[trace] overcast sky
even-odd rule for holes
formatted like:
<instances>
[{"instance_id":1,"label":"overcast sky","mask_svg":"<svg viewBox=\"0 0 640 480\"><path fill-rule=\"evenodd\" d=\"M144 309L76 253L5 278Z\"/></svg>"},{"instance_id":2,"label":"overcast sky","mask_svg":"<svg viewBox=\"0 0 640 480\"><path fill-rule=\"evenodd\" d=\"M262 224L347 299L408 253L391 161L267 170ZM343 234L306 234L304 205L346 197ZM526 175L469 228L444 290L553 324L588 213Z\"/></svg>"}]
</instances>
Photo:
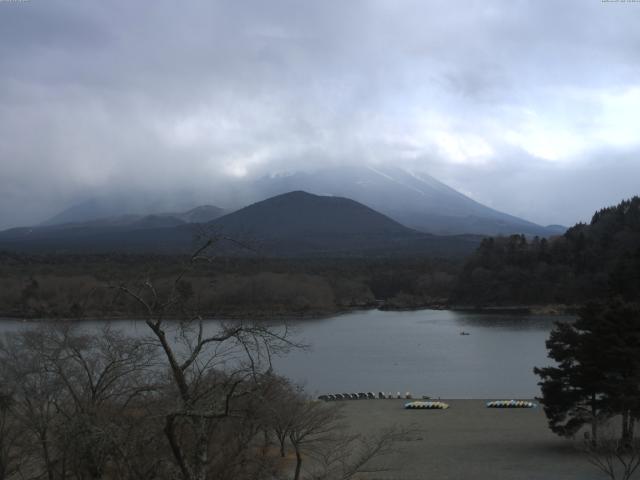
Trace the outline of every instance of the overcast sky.
<instances>
[{"instance_id":1,"label":"overcast sky","mask_svg":"<svg viewBox=\"0 0 640 480\"><path fill-rule=\"evenodd\" d=\"M334 162L392 163L427 172L482 203L542 224L568 224L589 219L593 210L640 192L640 2L589 0L415 0L342 0L116 1L0 0L0 228L40 221L81 198L129 188L205 191L226 175L250 176L272 171L307 169Z\"/></svg>"}]
</instances>

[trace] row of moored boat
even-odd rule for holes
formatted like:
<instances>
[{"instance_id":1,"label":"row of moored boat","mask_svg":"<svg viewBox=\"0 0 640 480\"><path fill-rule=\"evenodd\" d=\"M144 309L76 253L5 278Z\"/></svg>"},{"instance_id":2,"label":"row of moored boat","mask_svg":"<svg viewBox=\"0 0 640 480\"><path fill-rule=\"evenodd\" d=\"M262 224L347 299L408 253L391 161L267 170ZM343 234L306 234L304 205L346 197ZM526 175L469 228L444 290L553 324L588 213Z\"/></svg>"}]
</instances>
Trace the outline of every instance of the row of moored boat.
<instances>
[{"instance_id":1,"label":"row of moored boat","mask_svg":"<svg viewBox=\"0 0 640 480\"><path fill-rule=\"evenodd\" d=\"M412 394L407 391L404 395L399 392L395 393L389 392L378 392L377 395L372 392L361 392L359 393L350 393L328 394L318 396L319 400L327 401L350 400L382 399L412 399ZM427 399L431 397L423 395L422 398Z\"/></svg>"},{"instance_id":2,"label":"row of moored boat","mask_svg":"<svg viewBox=\"0 0 640 480\"><path fill-rule=\"evenodd\" d=\"M490 401L485 405L489 408L535 408L537 405L533 402L521 400L499 400L495 401ZM449 405L443 402L437 401L412 401L414 402L409 402L404 405L404 409L445 409L449 408Z\"/></svg>"},{"instance_id":3,"label":"row of moored boat","mask_svg":"<svg viewBox=\"0 0 640 480\"><path fill-rule=\"evenodd\" d=\"M357 400L388 399L412 399L411 392L406 392L403 396L400 392L392 393L378 392L377 395L372 392L362 392L358 393L325 394L318 397L319 400L328 401ZM487 408L534 408L538 406L534 402L522 400L494 400L486 403ZM423 401L412 401L405 404L403 408L410 409L448 409L449 405L440 401L429 401L430 397L423 395L422 397Z\"/></svg>"},{"instance_id":4,"label":"row of moored boat","mask_svg":"<svg viewBox=\"0 0 640 480\"><path fill-rule=\"evenodd\" d=\"M496 401L490 401L485 405L489 408L534 408L538 406L534 403L529 401L515 400L498 400Z\"/></svg>"}]
</instances>

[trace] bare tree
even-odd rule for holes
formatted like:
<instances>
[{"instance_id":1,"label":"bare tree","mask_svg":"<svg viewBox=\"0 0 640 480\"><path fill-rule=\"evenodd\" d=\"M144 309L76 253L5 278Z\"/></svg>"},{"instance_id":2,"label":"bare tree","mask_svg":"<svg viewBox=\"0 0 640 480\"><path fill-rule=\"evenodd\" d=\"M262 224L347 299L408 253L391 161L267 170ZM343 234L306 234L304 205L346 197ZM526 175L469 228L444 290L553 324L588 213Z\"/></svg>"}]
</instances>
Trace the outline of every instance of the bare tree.
<instances>
[{"instance_id":1,"label":"bare tree","mask_svg":"<svg viewBox=\"0 0 640 480\"><path fill-rule=\"evenodd\" d=\"M19 446L22 440L23 434L22 430L19 425L15 420L13 412L14 405L14 401L10 393L0 390L0 480L10 479L21 470L25 457Z\"/></svg>"},{"instance_id":2,"label":"bare tree","mask_svg":"<svg viewBox=\"0 0 640 480\"><path fill-rule=\"evenodd\" d=\"M127 428L126 419L137 397L154 390L152 364L154 348L142 341L128 338L106 325L99 334L83 334L74 324L57 323L7 336L0 350L3 368L2 377L11 384L14 394L13 418L39 447L40 462L31 462L31 476L38 477L36 465L41 465L48 479L65 478L71 473L82 478L103 478L107 468L121 460L122 443L117 441L121 429Z\"/></svg>"},{"instance_id":3,"label":"bare tree","mask_svg":"<svg viewBox=\"0 0 640 480\"><path fill-rule=\"evenodd\" d=\"M348 480L362 473L379 473L389 471L387 467L374 464L376 459L394 453L396 442L403 440L412 431L401 429L391 428L379 432L371 436L366 437L360 434L352 435L344 435L335 439L330 442L318 445L318 448L312 449L310 453L315 462L313 471L307 476L311 480Z\"/></svg>"},{"instance_id":4,"label":"bare tree","mask_svg":"<svg viewBox=\"0 0 640 480\"><path fill-rule=\"evenodd\" d=\"M268 424L268 428L269 432L274 434L278 443L280 455L283 459L286 455L286 445L289 439L290 434L295 425L297 411L301 401L305 401L302 389L293 385L288 379L274 375L264 396L264 415L269 419Z\"/></svg>"},{"instance_id":5,"label":"bare tree","mask_svg":"<svg viewBox=\"0 0 640 480\"><path fill-rule=\"evenodd\" d=\"M597 444L587 439L584 444L583 449L588 461L612 480L629 480L640 467L640 439L618 438L613 429L605 425L601 430Z\"/></svg>"},{"instance_id":6,"label":"bare tree","mask_svg":"<svg viewBox=\"0 0 640 480\"><path fill-rule=\"evenodd\" d=\"M102 478L108 466L119 462L122 457L122 444L114 442L122 428L128 429L127 418L138 397L146 397L157 388L156 374L152 368L155 356L155 347L141 340L128 337L106 325L98 334L90 335L74 332L75 328L68 325L61 325L49 333L47 349L43 353L45 362L62 381L69 400L58 409L64 417L64 434L68 440L67 444L71 450L72 469L90 478Z\"/></svg>"},{"instance_id":7,"label":"bare tree","mask_svg":"<svg viewBox=\"0 0 640 480\"><path fill-rule=\"evenodd\" d=\"M157 290L149 278L145 279L136 288L123 284L119 285L118 290L136 301L145 311L145 321L164 356L168 370L175 407L166 410L164 422L164 432L180 475L185 480L204 480L216 472L211 472L213 452L212 433L224 420L242 415L235 409L237 400L255 393L261 376L271 370L271 359L273 354L282 353L292 346L286 327L279 329L270 328L263 324L254 324L239 322L219 322L213 331L206 330L203 320L196 311L190 311L181 287L185 275L196 262L207 259L205 252L215 241L210 240L196 251L181 273L177 276L169 292L163 294ZM177 314L183 319L173 322L167 319Z\"/></svg>"},{"instance_id":8,"label":"bare tree","mask_svg":"<svg viewBox=\"0 0 640 480\"><path fill-rule=\"evenodd\" d=\"M61 477L60 465L64 465L64 449L56 443L55 433L60 422L60 417L57 407L62 401L61 383L53 373L43 367L38 355L40 342L29 330L18 334L6 335L0 343L0 365L3 382L11 389L14 401L12 408L13 419L19 424L25 435L24 454L31 459L29 471L25 473L29 478L47 478L51 480Z\"/></svg>"},{"instance_id":9,"label":"bare tree","mask_svg":"<svg viewBox=\"0 0 640 480\"><path fill-rule=\"evenodd\" d=\"M288 428L290 441L294 449L296 457L296 464L293 480L299 480L302 468L303 455L313 450L318 444L335 442L337 439L338 421L341 417L339 405L328 405L323 402L308 400L300 397L291 407L291 420Z\"/></svg>"},{"instance_id":10,"label":"bare tree","mask_svg":"<svg viewBox=\"0 0 640 480\"><path fill-rule=\"evenodd\" d=\"M295 402L287 404L291 417L288 424L289 438L296 455L296 462L293 479L298 480L304 477L310 480L348 480L361 473L370 473L388 471L384 467L372 465L372 460L392 453L394 444L408 435L410 431L395 428L384 430L368 437L358 434L348 434L339 405L310 400L299 394ZM306 456L309 460L303 473L303 460Z\"/></svg>"},{"instance_id":11,"label":"bare tree","mask_svg":"<svg viewBox=\"0 0 640 480\"><path fill-rule=\"evenodd\" d=\"M234 400L234 415L227 418L219 423L212 439L212 445L218 446L213 449L210 471L215 472L216 478L220 480L257 479L276 478L280 462L278 458L265 449L264 440L264 433L269 424L265 409L264 399L269 398L262 392L258 392ZM272 379L270 375L264 375L257 386L260 391L268 390Z\"/></svg>"}]
</instances>

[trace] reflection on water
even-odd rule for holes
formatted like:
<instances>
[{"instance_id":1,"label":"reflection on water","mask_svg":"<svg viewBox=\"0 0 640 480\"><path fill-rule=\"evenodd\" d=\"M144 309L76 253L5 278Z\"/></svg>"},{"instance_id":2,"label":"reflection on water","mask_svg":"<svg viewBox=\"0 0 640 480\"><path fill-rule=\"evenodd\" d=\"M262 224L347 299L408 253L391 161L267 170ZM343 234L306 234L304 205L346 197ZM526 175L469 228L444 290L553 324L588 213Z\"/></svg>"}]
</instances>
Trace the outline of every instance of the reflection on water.
<instances>
[{"instance_id":1,"label":"reflection on water","mask_svg":"<svg viewBox=\"0 0 640 480\"><path fill-rule=\"evenodd\" d=\"M472 313L445 311L423 310L410 312L364 311L319 320L291 322L296 332L296 339L310 345L308 350L296 351L274 361L277 371L305 385L310 393L378 391L410 391L417 395L447 398L530 398L538 394L537 380L532 371L533 367L550 364L550 359L546 358L545 341L554 322L568 317ZM145 335L147 331L143 321L120 321L113 324L133 335ZM0 331L15 331L29 324L5 319L0 325ZM86 328L100 328L101 322L88 322ZM217 322L211 321L208 327L215 328Z\"/></svg>"},{"instance_id":2,"label":"reflection on water","mask_svg":"<svg viewBox=\"0 0 640 480\"><path fill-rule=\"evenodd\" d=\"M482 328L490 328L494 327L521 331L524 330L542 330L548 333L554 322L570 321L573 317L566 316L554 316L519 314L513 314L501 313L497 314L452 312L456 317L456 321L463 325L467 325Z\"/></svg>"}]
</instances>

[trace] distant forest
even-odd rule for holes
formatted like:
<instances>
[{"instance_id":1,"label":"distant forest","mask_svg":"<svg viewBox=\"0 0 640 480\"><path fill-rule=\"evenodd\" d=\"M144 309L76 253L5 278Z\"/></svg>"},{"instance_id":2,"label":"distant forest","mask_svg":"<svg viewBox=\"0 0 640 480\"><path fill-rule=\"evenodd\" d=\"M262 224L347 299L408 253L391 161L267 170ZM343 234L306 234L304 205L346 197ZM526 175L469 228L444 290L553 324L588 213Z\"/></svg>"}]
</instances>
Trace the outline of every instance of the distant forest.
<instances>
[{"instance_id":1,"label":"distant forest","mask_svg":"<svg viewBox=\"0 0 640 480\"><path fill-rule=\"evenodd\" d=\"M620 296L628 300L637 300L640 296L640 197L635 197L619 204L596 212L589 224L580 223L569 229L564 235L547 239L536 237L530 240L521 235L484 239L478 249L464 265L450 299L459 304L484 306L489 305L524 305L558 303L567 304L581 304L588 300L602 298L606 296Z\"/></svg>"},{"instance_id":2,"label":"distant forest","mask_svg":"<svg viewBox=\"0 0 640 480\"><path fill-rule=\"evenodd\" d=\"M207 316L266 318L284 316L319 316L356 309L385 305L391 308L409 308L445 303L455 283L460 266L460 260L417 258L321 259L233 258L210 258L194 266L181 281L180 289L191 309ZM144 313L131 299L118 295L115 287L124 282L139 282L148 279L161 290L170 289L186 260L183 256L114 254L108 255L34 255L0 253L0 316L35 318L42 317L124 317Z\"/></svg>"},{"instance_id":3,"label":"distant forest","mask_svg":"<svg viewBox=\"0 0 640 480\"><path fill-rule=\"evenodd\" d=\"M211 257L196 265L180 281L180 291L190 308L207 316L266 318L284 316L320 316L361 308L379 307L392 309L462 307L479 308L560 304L578 306L589 300L618 295L629 301L640 299L640 197L635 197L616 206L597 211L589 224L577 224L563 235L547 239L520 235L486 238L469 258L381 257L347 258L237 258ZM35 318L50 317L131 317L143 313L131 299L117 294L117 286L123 282L150 280L161 290L171 288L187 257L183 256L128 254L93 255L67 254L34 255L0 252L0 316Z\"/></svg>"}]
</instances>

